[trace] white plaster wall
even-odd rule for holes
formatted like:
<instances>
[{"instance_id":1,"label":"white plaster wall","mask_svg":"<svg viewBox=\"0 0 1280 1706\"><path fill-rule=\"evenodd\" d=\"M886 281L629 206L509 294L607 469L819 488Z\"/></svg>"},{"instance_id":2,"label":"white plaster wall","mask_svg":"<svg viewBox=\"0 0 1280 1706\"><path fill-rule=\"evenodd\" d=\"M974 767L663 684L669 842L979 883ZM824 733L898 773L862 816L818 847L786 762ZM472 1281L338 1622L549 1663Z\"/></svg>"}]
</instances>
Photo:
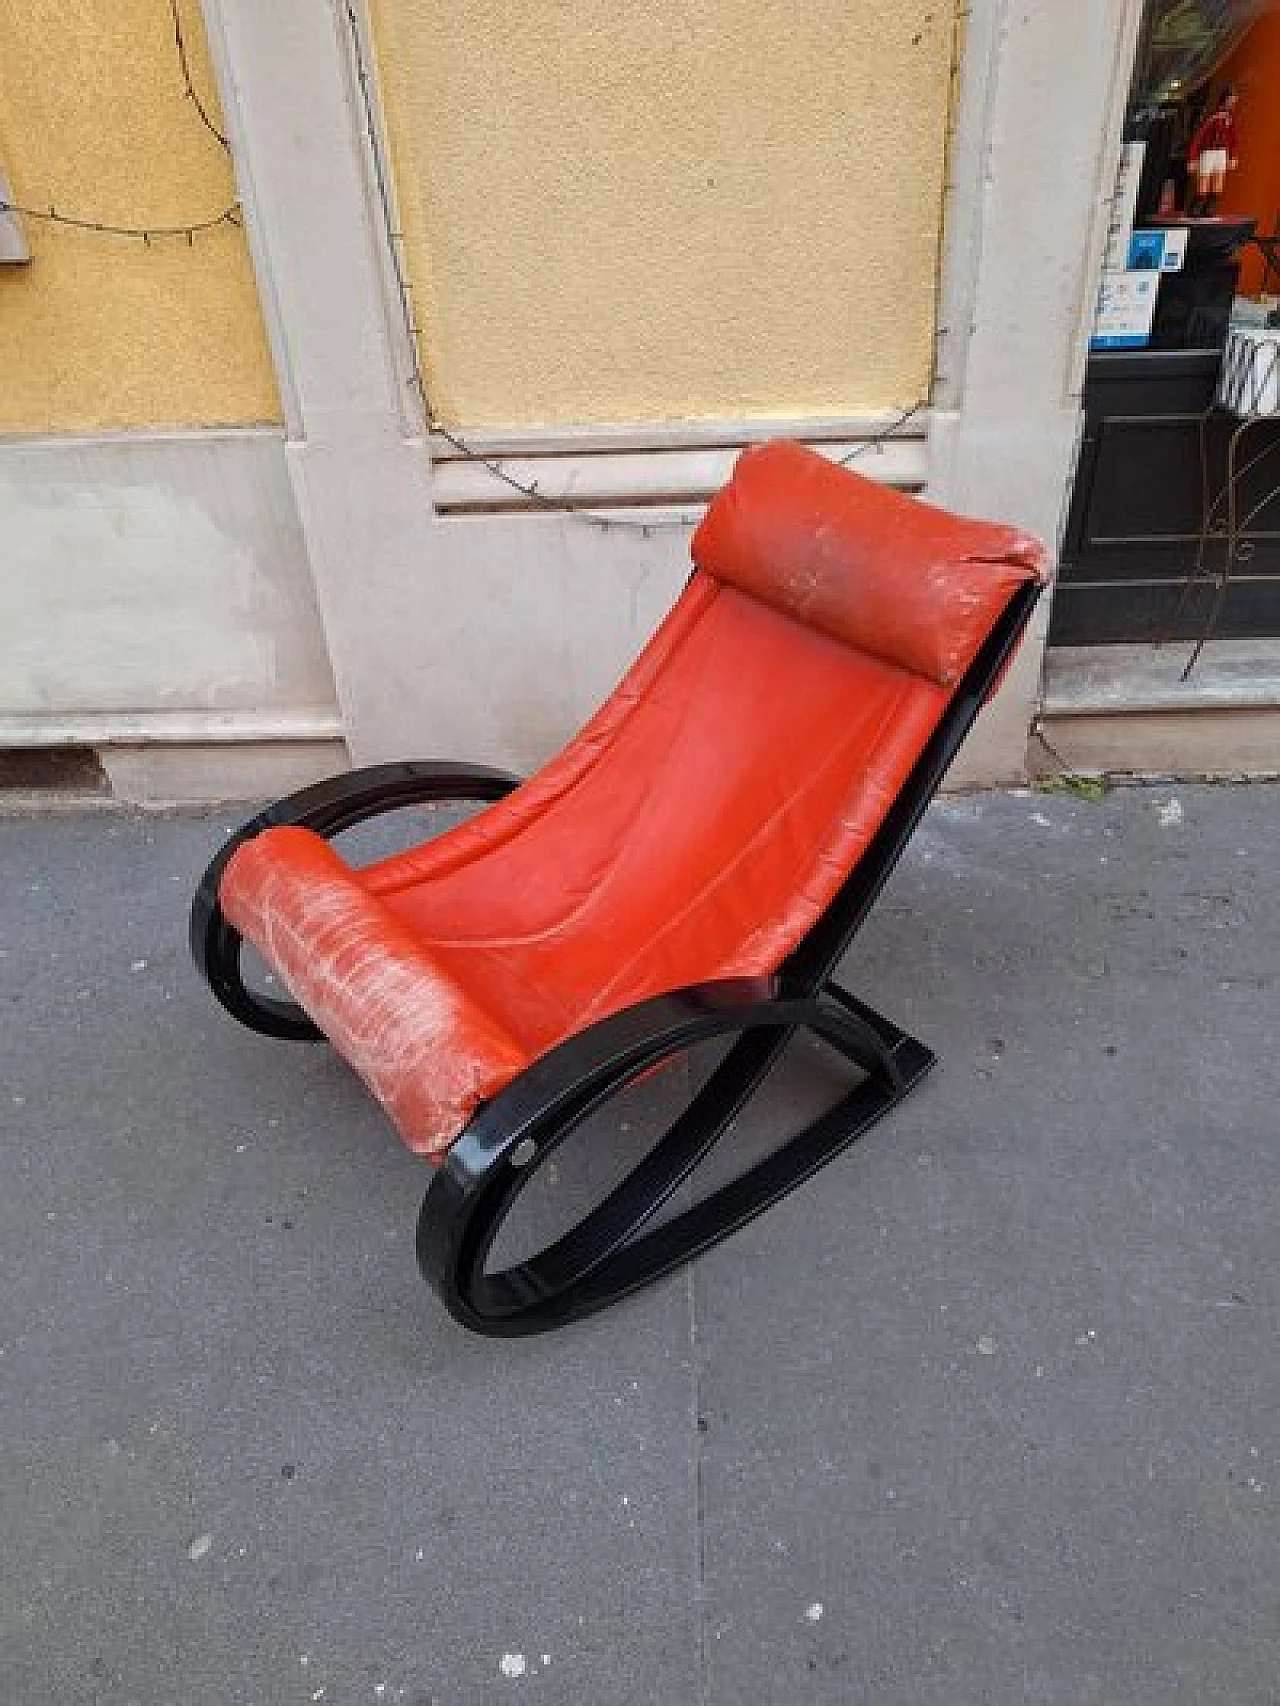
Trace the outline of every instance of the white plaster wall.
<instances>
[{"instance_id":1,"label":"white plaster wall","mask_svg":"<svg viewBox=\"0 0 1280 1706\"><path fill-rule=\"evenodd\" d=\"M1071 6L976 0L971 17L943 302L939 396L932 422L931 498L974 514L1015 522L1059 545L1081 426L1080 404L1089 320L1097 289L1104 229L1141 0L1072 0ZM1025 773L1028 730L1037 712L1050 601L1045 598L1004 690L982 718L952 773L957 783L1016 779Z\"/></svg>"},{"instance_id":2,"label":"white plaster wall","mask_svg":"<svg viewBox=\"0 0 1280 1706\"><path fill-rule=\"evenodd\" d=\"M187 714L187 728L198 729L202 712L226 732L242 712L262 734L309 717L318 729L338 733L333 683L280 434L265 432L0 442L0 727L54 740L68 722L103 731L145 728L147 717Z\"/></svg>"},{"instance_id":3,"label":"white plaster wall","mask_svg":"<svg viewBox=\"0 0 1280 1706\"><path fill-rule=\"evenodd\" d=\"M687 529L606 532L535 510L499 515L438 515L431 453L405 381L405 348L397 307L387 299L387 255L351 64L345 7L315 0L204 0L210 42L237 161L239 188L285 404L289 465L333 665L347 741L356 764L412 754L463 757L527 768L554 750L608 689L679 589L688 571ZM663 493L705 497L701 458L692 452L673 481L669 454L682 446L678 422L653 447L653 480L609 471L605 491L562 432L548 434L546 470L525 467L538 444L525 444L520 472L608 502L630 501L659 482ZM922 479L925 447L918 443L878 458L887 477ZM453 466L441 471L441 497L473 498L474 478ZM592 431L583 452L608 461L609 434ZM692 430L692 446L708 444L707 424ZM826 421L818 436L837 438L840 424ZM734 423L727 423L719 446L734 444Z\"/></svg>"},{"instance_id":4,"label":"white plaster wall","mask_svg":"<svg viewBox=\"0 0 1280 1706\"><path fill-rule=\"evenodd\" d=\"M679 588L687 569L685 530L602 533L535 510L492 515L436 514L432 456L405 379L405 340L387 290L387 254L351 72L344 8L332 0L204 0L286 420L285 432L0 445L0 723L79 711L118 717L137 735L139 714L227 716L302 722L346 735L357 763L409 753L464 756L527 767L547 755L608 688ZM941 303L940 371L928 441L909 454L935 499L1057 538L1073 463L1087 313L1096 283L1102 224L1139 0L1075 0L1071 7L974 0L969 21ZM963 755L961 780L1007 779L1024 773L1027 730L1036 708L1047 606L1011 680ZM635 492L667 481L682 429L671 422L633 482ZM548 470L575 460L572 432L547 435ZM521 447L522 471L536 473L537 442ZM596 432L582 454L607 454L609 435ZM439 493L471 480L442 467ZM705 422L687 442L707 445Z\"/></svg>"},{"instance_id":5,"label":"white plaster wall","mask_svg":"<svg viewBox=\"0 0 1280 1706\"><path fill-rule=\"evenodd\" d=\"M431 623L418 638L422 664L414 685L414 721L400 719L391 743L402 757L414 741L424 756L459 756L504 764L524 774L543 762L605 697L675 600L689 575L688 528L660 530L646 539L637 534L600 535L553 515L448 517L432 524L427 587L434 597Z\"/></svg>"},{"instance_id":6,"label":"white plaster wall","mask_svg":"<svg viewBox=\"0 0 1280 1706\"><path fill-rule=\"evenodd\" d=\"M210 37L239 164L241 193L286 405L289 462L352 755L357 763L417 750L527 765L559 742L632 652L684 573L679 535L603 535L534 511L497 516L436 516L430 455L405 384L405 341L387 292L387 253L352 76L344 8L329 0L205 0ZM1057 542L1074 458L1085 322L1099 263L1102 218L1139 0L1075 0L1071 7L975 0L969 18L942 290L941 371L926 460L930 496L975 514L1016 521ZM1024 773L1028 729L1036 710L1047 605L1009 683L968 746L960 779L1004 780ZM679 423L672 423L662 451L679 448ZM548 453L565 455L563 431Z\"/></svg>"},{"instance_id":7,"label":"white plaster wall","mask_svg":"<svg viewBox=\"0 0 1280 1706\"><path fill-rule=\"evenodd\" d=\"M431 550L430 460L423 439L410 437L417 423L385 286L386 242L374 204L347 46L345 8L329 0L203 0L207 31L234 154L246 226L285 407L288 465L330 655L343 724L354 763L374 762L418 746L426 717L422 685L440 658L433 634L438 611L467 598L466 578L445 582ZM433 732L455 749L448 729Z\"/></svg>"}]
</instances>

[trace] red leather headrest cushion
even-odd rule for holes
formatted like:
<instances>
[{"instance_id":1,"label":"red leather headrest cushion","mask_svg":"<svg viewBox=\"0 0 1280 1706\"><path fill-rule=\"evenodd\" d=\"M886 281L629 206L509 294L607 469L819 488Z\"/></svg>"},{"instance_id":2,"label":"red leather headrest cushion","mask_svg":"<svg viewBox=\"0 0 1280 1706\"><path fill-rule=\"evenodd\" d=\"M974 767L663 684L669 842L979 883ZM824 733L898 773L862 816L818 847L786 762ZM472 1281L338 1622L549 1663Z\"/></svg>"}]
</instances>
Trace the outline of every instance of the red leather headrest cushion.
<instances>
[{"instance_id":1,"label":"red leather headrest cushion","mask_svg":"<svg viewBox=\"0 0 1280 1706\"><path fill-rule=\"evenodd\" d=\"M1049 559L1036 539L1007 527L958 517L860 476L795 443L780 440L743 452L728 485L716 496L694 536L691 549L696 567L795 619L866 653L949 687L963 674L1019 583L1044 577Z\"/></svg>"}]
</instances>

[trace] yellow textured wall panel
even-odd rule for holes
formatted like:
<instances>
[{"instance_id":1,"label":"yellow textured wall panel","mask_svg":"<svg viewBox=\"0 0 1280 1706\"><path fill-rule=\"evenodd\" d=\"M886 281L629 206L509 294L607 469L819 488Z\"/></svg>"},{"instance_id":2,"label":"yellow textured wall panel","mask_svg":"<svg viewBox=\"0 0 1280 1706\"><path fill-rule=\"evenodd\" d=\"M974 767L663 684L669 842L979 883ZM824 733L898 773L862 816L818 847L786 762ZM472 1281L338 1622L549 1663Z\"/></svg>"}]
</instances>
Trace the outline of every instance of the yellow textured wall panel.
<instances>
[{"instance_id":1,"label":"yellow textured wall panel","mask_svg":"<svg viewBox=\"0 0 1280 1706\"><path fill-rule=\"evenodd\" d=\"M907 405L923 396L931 368L955 4L945 0L528 0L371 0L379 68L430 395L438 418L467 426L769 414L840 414Z\"/></svg>"},{"instance_id":2,"label":"yellow textured wall panel","mask_svg":"<svg viewBox=\"0 0 1280 1706\"><path fill-rule=\"evenodd\" d=\"M0 432L35 432L174 425L239 424L280 418L276 386L243 231L226 225L193 238L163 238L151 244L28 221L31 264L0 267ZM168 0L0 0L0 158L17 202L128 226L181 224L215 214L236 197L230 160L185 95ZM180 11L193 77L216 123L219 117L197 0L181 0Z\"/></svg>"}]
</instances>

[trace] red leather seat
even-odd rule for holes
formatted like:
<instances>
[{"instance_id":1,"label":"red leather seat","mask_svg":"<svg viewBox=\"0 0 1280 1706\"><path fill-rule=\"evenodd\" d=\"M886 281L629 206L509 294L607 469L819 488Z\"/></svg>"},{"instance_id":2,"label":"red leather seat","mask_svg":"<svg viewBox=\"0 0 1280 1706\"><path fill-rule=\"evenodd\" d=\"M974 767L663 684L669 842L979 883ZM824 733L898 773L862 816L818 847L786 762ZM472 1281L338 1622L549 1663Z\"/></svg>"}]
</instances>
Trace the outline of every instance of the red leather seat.
<instances>
[{"instance_id":1,"label":"red leather seat","mask_svg":"<svg viewBox=\"0 0 1280 1706\"><path fill-rule=\"evenodd\" d=\"M593 1021L655 994L711 979L773 972L823 911L866 847L944 713L951 692L1019 584L1044 574L1043 547L1011 529L957 518L884 488L793 444L779 442L745 453L692 540L697 573L607 704L555 760L506 799L431 843L360 871L349 868L325 840L302 828L269 829L246 842L228 863L219 893L225 916L277 969L296 998L370 1086L413 1149L438 1160L475 1111L540 1054Z\"/></svg>"}]
</instances>

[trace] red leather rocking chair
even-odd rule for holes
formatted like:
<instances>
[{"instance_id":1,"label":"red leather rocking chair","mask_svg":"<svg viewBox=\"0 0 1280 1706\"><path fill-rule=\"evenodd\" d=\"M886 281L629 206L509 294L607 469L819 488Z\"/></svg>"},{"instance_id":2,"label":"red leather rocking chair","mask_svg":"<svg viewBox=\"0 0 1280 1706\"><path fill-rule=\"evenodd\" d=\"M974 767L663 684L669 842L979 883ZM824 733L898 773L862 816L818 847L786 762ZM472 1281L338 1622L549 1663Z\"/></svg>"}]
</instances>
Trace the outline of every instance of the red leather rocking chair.
<instances>
[{"instance_id":1,"label":"red leather rocking chair","mask_svg":"<svg viewBox=\"0 0 1280 1706\"><path fill-rule=\"evenodd\" d=\"M615 694L558 757L527 783L493 770L430 762L374 766L298 792L247 823L209 867L192 906L192 952L219 1001L243 1024L274 1037L332 1040L434 1172L418 1219L418 1263L457 1320L486 1334L537 1332L602 1307L699 1253L794 1188L903 1098L934 1062L929 1049L843 990L831 977L1025 629L1047 564L1039 543L1010 529L959 518L882 487L791 443L747 451L693 537L693 578ZM563 1138L646 1072L708 1038L736 1039L654 1149L571 1230L519 1265L490 1272L486 1257L515 1200ZM789 1038L803 1027L857 1066L858 1082L834 1108L695 1206L653 1223L765 1079ZM404 804L450 800L500 801L431 842L359 870L347 866L325 838ZM251 991L240 973L241 938L252 941L300 1005Z\"/></svg>"}]
</instances>

